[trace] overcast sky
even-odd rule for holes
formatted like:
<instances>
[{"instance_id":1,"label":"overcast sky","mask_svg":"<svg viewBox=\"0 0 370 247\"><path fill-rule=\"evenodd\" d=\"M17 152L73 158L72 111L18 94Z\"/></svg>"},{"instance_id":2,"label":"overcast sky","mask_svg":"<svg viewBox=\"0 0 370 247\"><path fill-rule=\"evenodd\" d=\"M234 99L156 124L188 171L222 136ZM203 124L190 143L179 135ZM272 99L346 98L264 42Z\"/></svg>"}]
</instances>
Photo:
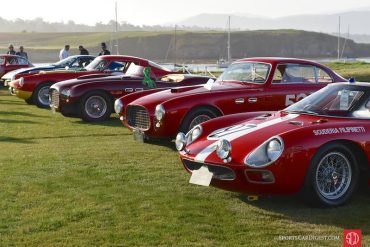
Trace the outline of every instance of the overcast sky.
<instances>
[{"instance_id":1,"label":"overcast sky","mask_svg":"<svg viewBox=\"0 0 370 247\"><path fill-rule=\"evenodd\" d=\"M231 0L227 1L221 0L187 0L181 1L175 0L64 0L60 1L48 0L7 0L1 2L1 17L7 19L32 19L40 17L48 21L62 21L73 20L77 23L83 23L92 25L100 21L104 22L114 19L114 6L116 1L118 2L118 21L126 21L133 24L144 24L149 25L160 24L179 21L201 13L220 13L224 14L243 13L271 17L276 17L300 14L310 14L333 13L349 10L360 10L364 8L370 9L370 0Z\"/></svg>"}]
</instances>

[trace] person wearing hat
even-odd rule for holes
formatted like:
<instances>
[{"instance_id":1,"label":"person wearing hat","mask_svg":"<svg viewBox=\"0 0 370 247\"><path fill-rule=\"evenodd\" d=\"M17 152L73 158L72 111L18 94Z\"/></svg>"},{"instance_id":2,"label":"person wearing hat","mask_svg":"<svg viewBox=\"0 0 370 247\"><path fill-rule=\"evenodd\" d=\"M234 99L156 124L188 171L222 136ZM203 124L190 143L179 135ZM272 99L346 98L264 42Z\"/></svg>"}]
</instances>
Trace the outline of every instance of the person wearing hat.
<instances>
[{"instance_id":1,"label":"person wearing hat","mask_svg":"<svg viewBox=\"0 0 370 247\"><path fill-rule=\"evenodd\" d=\"M97 55L100 56L105 55L109 55L111 54L109 50L107 50L106 44L107 43L103 42L101 44L101 52Z\"/></svg>"},{"instance_id":2,"label":"person wearing hat","mask_svg":"<svg viewBox=\"0 0 370 247\"><path fill-rule=\"evenodd\" d=\"M9 46L9 49L7 53L5 54L16 55L16 52L14 51L14 47L11 43Z\"/></svg>"},{"instance_id":3,"label":"person wearing hat","mask_svg":"<svg viewBox=\"0 0 370 247\"><path fill-rule=\"evenodd\" d=\"M19 47L19 52L16 53L16 55L23 57L27 59L28 59L28 56L27 52L24 51L24 47L22 46Z\"/></svg>"}]
</instances>

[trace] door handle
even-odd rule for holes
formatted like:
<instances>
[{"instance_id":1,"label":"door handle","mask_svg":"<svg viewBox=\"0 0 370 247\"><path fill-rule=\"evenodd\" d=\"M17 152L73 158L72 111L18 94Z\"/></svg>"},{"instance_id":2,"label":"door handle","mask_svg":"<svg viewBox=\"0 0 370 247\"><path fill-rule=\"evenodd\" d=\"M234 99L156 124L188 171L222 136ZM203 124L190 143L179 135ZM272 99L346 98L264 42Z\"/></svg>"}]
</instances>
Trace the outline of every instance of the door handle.
<instances>
[{"instance_id":1,"label":"door handle","mask_svg":"<svg viewBox=\"0 0 370 247\"><path fill-rule=\"evenodd\" d=\"M125 92L133 92L134 91L133 88L125 88Z\"/></svg>"},{"instance_id":2,"label":"door handle","mask_svg":"<svg viewBox=\"0 0 370 247\"><path fill-rule=\"evenodd\" d=\"M257 98L249 98L248 101L250 103L257 103Z\"/></svg>"},{"instance_id":3,"label":"door handle","mask_svg":"<svg viewBox=\"0 0 370 247\"><path fill-rule=\"evenodd\" d=\"M237 98L239 99L235 99L235 103L238 104L243 104L245 102L244 98Z\"/></svg>"}]
</instances>

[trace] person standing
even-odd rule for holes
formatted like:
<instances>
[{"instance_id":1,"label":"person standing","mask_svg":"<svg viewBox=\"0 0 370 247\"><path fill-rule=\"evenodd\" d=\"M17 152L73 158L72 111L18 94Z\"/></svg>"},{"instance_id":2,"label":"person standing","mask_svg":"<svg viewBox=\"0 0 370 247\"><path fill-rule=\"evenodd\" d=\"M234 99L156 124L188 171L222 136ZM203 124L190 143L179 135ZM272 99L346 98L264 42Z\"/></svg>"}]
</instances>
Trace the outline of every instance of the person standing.
<instances>
[{"instance_id":1,"label":"person standing","mask_svg":"<svg viewBox=\"0 0 370 247\"><path fill-rule=\"evenodd\" d=\"M81 45L79 46L80 54L81 55L89 55L89 54L88 50Z\"/></svg>"},{"instance_id":2,"label":"person standing","mask_svg":"<svg viewBox=\"0 0 370 247\"><path fill-rule=\"evenodd\" d=\"M14 47L11 43L9 46L9 49L6 54L12 55L16 55L16 52L14 51Z\"/></svg>"},{"instance_id":3,"label":"person standing","mask_svg":"<svg viewBox=\"0 0 370 247\"><path fill-rule=\"evenodd\" d=\"M27 52L24 51L24 47L22 46L19 47L19 52L16 53L16 55L23 57L27 59L28 59L28 56Z\"/></svg>"},{"instance_id":4,"label":"person standing","mask_svg":"<svg viewBox=\"0 0 370 247\"><path fill-rule=\"evenodd\" d=\"M111 54L109 50L107 50L107 47L105 42L102 42L101 45L101 52L97 55L100 56L105 55L109 55Z\"/></svg>"},{"instance_id":5,"label":"person standing","mask_svg":"<svg viewBox=\"0 0 370 247\"><path fill-rule=\"evenodd\" d=\"M69 55L69 53L70 45L65 45L65 47L61 50L60 51L59 55L59 59L62 60L68 57Z\"/></svg>"}]
</instances>

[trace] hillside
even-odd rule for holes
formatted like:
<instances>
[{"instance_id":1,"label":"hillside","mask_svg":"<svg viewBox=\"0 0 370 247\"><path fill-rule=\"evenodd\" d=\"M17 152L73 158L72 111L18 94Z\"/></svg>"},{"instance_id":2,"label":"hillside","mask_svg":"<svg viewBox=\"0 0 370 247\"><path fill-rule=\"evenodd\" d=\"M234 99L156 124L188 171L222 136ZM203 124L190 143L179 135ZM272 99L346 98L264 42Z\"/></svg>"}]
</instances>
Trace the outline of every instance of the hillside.
<instances>
[{"instance_id":1,"label":"hillside","mask_svg":"<svg viewBox=\"0 0 370 247\"><path fill-rule=\"evenodd\" d=\"M321 33L292 30L264 30L260 31L247 31L233 32L231 36L232 54L232 59L255 56L281 56L307 58L333 58L337 56L337 37ZM89 49L92 54L98 53L100 41L105 41L109 44L112 34L108 33L1 33L0 38L0 51L5 53L7 44L24 45L33 62L51 62L56 60L60 49L67 43L72 46L71 54L76 54L78 45L82 44ZM218 59L226 56L226 33L217 31L211 32L191 32L179 31L176 37L176 52L177 62L189 62L210 61L214 62ZM161 61L173 62L175 58L174 39L174 32L121 32L117 34L119 41L119 53L138 56ZM349 40L346 44L342 57L370 57L370 44L359 44ZM341 44L345 43L343 38Z\"/></svg>"}]
</instances>

